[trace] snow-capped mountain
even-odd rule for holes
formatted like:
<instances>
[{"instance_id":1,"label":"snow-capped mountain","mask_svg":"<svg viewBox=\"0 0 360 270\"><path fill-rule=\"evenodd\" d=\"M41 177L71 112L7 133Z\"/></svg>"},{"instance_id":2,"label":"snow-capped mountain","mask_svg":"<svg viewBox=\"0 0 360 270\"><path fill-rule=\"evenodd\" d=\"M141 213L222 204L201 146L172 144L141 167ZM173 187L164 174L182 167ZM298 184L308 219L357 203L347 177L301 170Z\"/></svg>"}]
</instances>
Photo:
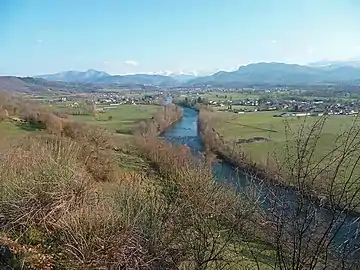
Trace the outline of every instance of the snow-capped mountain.
<instances>
[{"instance_id":1,"label":"snow-capped mountain","mask_svg":"<svg viewBox=\"0 0 360 270\"><path fill-rule=\"evenodd\" d=\"M35 78L41 78L50 81L58 81L71 82L86 83L90 83L95 82L102 78L110 76L108 73L91 69L90 69L86 71L66 71L58 73L45 75L35 76Z\"/></svg>"},{"instance_id":2,"label":"snow-capped mountain","mask_svg":"<svg viewBox=\"0 0 360 270\"><path fill-rule=\"evenodd\" d=\"M329 68L348 67L354 67L359 68L360 66L360 59L354 58L355 59L345 60L324 60L316 62L310 63L307 65L311 67L322 68Z\"/></svg>"}]
</instances>

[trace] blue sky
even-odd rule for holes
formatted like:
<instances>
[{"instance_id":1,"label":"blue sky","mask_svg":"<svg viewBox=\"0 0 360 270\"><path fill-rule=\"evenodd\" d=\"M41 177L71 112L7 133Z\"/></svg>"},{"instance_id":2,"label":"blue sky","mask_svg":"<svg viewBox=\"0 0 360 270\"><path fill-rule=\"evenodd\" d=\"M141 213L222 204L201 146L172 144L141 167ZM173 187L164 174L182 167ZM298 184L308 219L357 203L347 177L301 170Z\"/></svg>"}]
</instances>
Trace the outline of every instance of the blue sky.
<instances>
[{"instance_id":1,"label":"blue sky","mask_svg":"<svg viewBox=\"0 0 360 270\"><path fill-rule=\"evenodd\" d=\"M222 69L227 70L252 62L269 61L296 63L302 64L323 59L346 59L360 56L360 1L355 0L169 0L30 0L0 0L0 75L33 75L70 70L98 69L114 74L142 72L177 71L187 71L210 72Z\"/></svg>"}]
</instances>

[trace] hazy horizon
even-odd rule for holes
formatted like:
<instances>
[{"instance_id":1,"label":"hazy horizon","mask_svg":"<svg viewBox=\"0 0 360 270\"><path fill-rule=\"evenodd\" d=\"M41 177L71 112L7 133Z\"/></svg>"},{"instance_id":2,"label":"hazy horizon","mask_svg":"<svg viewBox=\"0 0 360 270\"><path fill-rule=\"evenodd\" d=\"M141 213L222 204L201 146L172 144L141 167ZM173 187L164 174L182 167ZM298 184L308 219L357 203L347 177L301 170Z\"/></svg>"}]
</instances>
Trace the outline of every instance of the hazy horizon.
<instances>
[{"instance_id":1,"label":"hazy horizon","mask_svg":"<svg viewBox=\"0 0 360 270\"><path fill-rule=\"evenodd\" d=\"M259 0L247 1L230 0L216 1L195 1L185 0L174 3L164 0L156 0L144 2L133 0L116 1L112 0L90 3L84 0L44 1L6 0L1 2L0 17L0 75L30 76L56 73L69 70L84 70L93 69L115 74L156 73L164 72L175 73L181 71L185 73L210 74L220 70L229 71L250 63L265 62L277 62L298 64L302 65L323 60L345 60L360 57L360 37L357 33L360 28L360 2L353 0L338 1L334 0L263 1Z\"/></svg>"}]
</instances>

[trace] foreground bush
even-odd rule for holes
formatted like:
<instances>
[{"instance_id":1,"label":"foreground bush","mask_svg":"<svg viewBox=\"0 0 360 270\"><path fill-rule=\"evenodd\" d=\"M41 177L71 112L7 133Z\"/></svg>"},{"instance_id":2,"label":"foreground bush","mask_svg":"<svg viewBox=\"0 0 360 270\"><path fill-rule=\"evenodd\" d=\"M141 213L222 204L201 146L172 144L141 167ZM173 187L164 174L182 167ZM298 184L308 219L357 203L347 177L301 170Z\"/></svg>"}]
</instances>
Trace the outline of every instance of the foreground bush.
<instances>
[{"instance_id":1,"label":"foreground bush","mask_svg":"<svg viewBox=\"0 0 360 270\"><path fill-rule=\"evenodd\" d=\"M61 138L48 138L47 143L36 138L28 138L17 145L13 145L2 151L0 166L0 212L4 214L9 225L30 227L33 225L38 225L46 229L50 228L61 216L66 214L80 205L86 198L91 188L91 177L77 159L81 149L77 144L67 139Z\"/></svg>"},{"instance_id":2,"label":"foreground bush","mask_svg":"<svg viewBox=\"0 0 360 270\"><path fill-rule=\"evenodd\" d=\"M172 259L178 267L184 267L184 269L206 269L227 267L238 264L244 265L245 258L236 251L239 246L243 246L255 239L254 235L257 228L253 225L257 224L257 203L250 198L239 197L233 189L216 184L211 174L211 165L194 157L186 146L176 146L154 138L139 138L142 151L150 160L163 178L159 181L160 191L165 200L167 212L167 219L165 225L169 235L166 240L167 245L176 247L176 257Z\"/></svg>"}]
</instances>

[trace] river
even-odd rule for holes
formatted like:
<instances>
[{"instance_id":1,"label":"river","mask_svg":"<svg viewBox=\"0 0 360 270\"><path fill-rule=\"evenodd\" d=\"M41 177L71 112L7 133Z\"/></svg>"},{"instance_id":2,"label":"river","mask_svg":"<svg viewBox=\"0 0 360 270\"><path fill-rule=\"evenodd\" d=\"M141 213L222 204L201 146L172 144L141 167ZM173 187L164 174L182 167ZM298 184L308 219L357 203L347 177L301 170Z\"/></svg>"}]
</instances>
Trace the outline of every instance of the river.
<instances>
[{"instance_id":1,"label":"river","mask_svg":"<svg viewBox=\"0 0 360 270\"><path fill-rule=\"evenodd\" d=\"M213 174L216 180L221 183L226 183L232 185L240 192L251 189L256 191L261 202L261 208L266 212L270 205L274 206L274 201L279 202L279 206L284 207L285 204L287 208L285 211L286 215L293 216L296 208L297 198L297 193L292 189L272 185L258 181L238 170L222 160L217 160L213 166ZM187 145L195 155L203 152L204 146L198 132L198 112L192 108L183 107L183 118L172 126L162 134L162 138L171 142ZM354 250L360 249L360 218L353 216L344 217L345 224L341 226L333 226L332 231L334 231L332 245L335 251L342 253L349 249ZM325 222L331 218L333 213L326 209L321 207L315 206L311 202L311 206L315 211L318 216L317 221L322 220ZM356 252L356 258L360 257L360 253ZM276 198L274 200L274 194L276 194Z\"/></svg>"}]
</instances>

